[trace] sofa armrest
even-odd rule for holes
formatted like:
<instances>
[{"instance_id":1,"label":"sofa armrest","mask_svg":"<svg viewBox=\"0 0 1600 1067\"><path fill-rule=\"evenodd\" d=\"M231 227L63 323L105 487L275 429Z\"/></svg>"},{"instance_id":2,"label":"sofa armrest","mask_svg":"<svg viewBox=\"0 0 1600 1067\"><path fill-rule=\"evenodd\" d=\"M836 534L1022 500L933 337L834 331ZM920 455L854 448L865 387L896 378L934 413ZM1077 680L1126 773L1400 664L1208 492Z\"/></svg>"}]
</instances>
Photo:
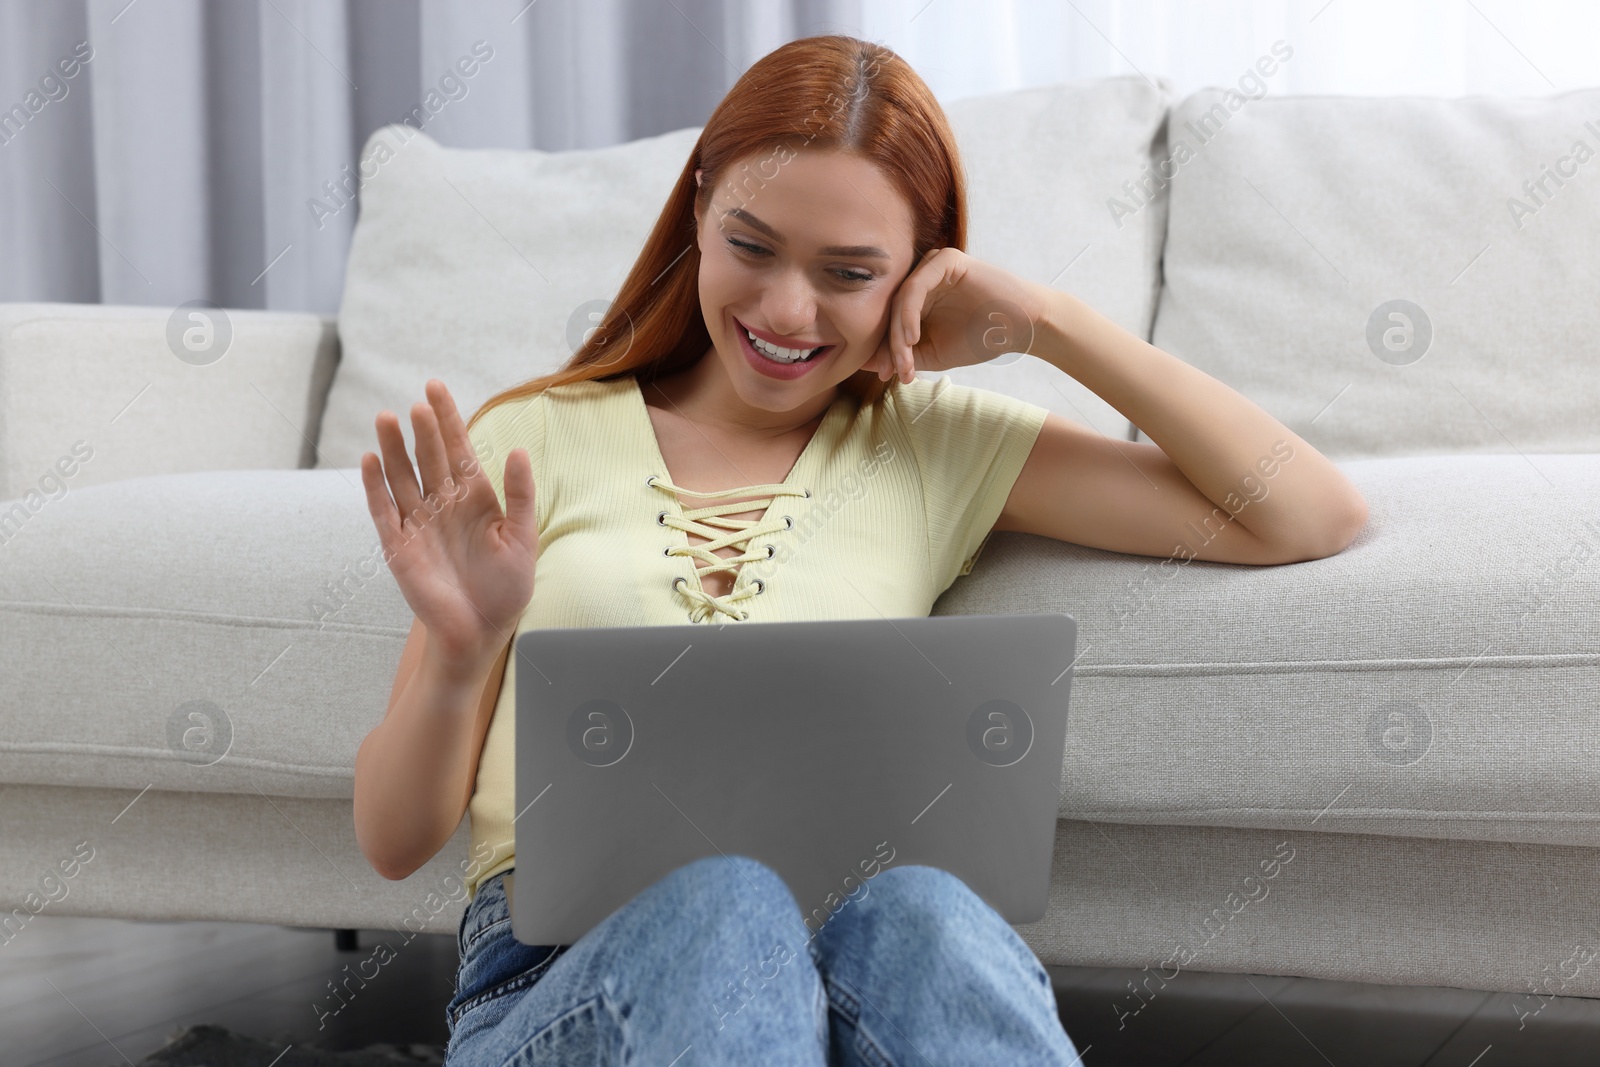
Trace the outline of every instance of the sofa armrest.
<instances>
[{"instance_id":1,"label":"sofa armrest","mask_svg":"<svg viewBox=\"0 0 1600 1067\"><path fill-rule=\"evenodd\" d=\"M309 468L313 465L322 406L339 355L334 316L270 311L51 303L0 303L0 500L16 499L35 491L49 497L79 487L139 476L212 470ZM215 347L228 338L219 358L184 346L205 339L205 323L188 318L190 310L209 312Z\"/></svg>"}]
</instances>

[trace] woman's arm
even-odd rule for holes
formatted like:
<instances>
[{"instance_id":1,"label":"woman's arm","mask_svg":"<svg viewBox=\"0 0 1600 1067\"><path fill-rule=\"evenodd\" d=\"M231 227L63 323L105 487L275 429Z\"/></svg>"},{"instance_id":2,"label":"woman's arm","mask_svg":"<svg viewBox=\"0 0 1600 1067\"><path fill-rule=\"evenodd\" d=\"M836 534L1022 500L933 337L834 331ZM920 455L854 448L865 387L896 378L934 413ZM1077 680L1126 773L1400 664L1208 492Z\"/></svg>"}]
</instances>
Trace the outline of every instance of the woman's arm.
<instances>
[{"instance_id":1,"label":"woman's arm","mask_svg":"<svg viewBox=\"0 0 1600 1067\"><path fill-rule=\"evenodd\" d=\"M1071 294L1038 285L1033 291L1035 339L1029 352L1064 371L1108 402L1150 438L1204 497L1228 513L1263 544L1301 558L1331 555L1349 544L1367 521L1367 504L1357 489L1333 463L1276 419L1230 387L1127 331ZM1244 478L1262 479L1263 460L1272 465L1271 492L1240 509L1238 488ZM1286 444L1292 449L1292 461L1280 462Z\"/></svg>"},{"instance_id":2,"label":"woman's arm","mask_svg":"<svg viewBox=\"0 0 1600 1067\"><path fill-rule=\"evenodd\" d=\"M534 484L526 449L511 449L503 471L504 498L478 462L472 442L451 395L440 380L426 382L427 401L411 407L418 464L411 465L396 415L384 410L374 419L384 459L364 452L361 468L369 508L390 569L415 618L397 669L386 716L364 739L355 758L354 818L358 844L371 866L386 878L402 880L436 854L456 830L469 805L483 742L496 703L515 626L531 600L538 551Z\"/></svg>"},{"instance_id":3,"label":"woman's arm","mask_svg":"<svg viewBox=\"0 0 1600 1067\"><path fill-rule=\"evenodd\" d=\"M426 628L416 620L401 657L386 717L363 739L355 760L354 820L358 845L374 870L389 880L405 879L435 856L456 832L470 802L485 738L499 696L510 643L498 652L452 661L438 654L429 642Z\"/></svg>"}]
</instances>

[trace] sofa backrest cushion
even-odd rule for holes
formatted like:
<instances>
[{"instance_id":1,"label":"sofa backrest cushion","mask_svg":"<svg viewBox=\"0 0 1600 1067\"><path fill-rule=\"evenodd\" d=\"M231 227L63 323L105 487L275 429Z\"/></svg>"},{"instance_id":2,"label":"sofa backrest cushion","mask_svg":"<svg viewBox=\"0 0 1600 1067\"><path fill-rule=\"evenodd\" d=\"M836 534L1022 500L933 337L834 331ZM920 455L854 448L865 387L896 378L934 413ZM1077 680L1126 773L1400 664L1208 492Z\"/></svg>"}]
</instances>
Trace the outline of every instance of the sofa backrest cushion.
<instances>
[{"instance_id":1,"label":"sofa backrest cushion","mask_svg":"<svg viewBox=\"0 0 1600 1067\"><path fill-rule=\"evenodd\" d=\"M318 467L355 468L363 451L378 451L373 419L384 408L397 413L408 442L412 440L409 412L430 376L442 379L466 414L502 388L554 371L571 356L570 323L581 306L614 298L701 132L693 127L602 149L557 152L450 149L407 125L375 130L362 152L364 178L339 315L341 355L322 420ZM1138 335L1147 337L1156 294L1164 202L1117 226L1104 206L1109 193L1144 170L1171 98L1170 86L1130 75L956 100L947 106L969 178L969 252L1035 281L1071 290ZM1126 420L1075 381L1037 359L1001 357L973 381L1090 420L1122 437Z\"/></svg>"},{"instance_id":2,"label":"sofa backrest cushion","mask_svg":"<svg viewBox=\"0 0 1600 1067\"><path fill-rule=\"evenodd\" d=\"M1600 226L1600 89L1539 98L1277 97L1250 99L1207 88L1175 106L1168 131L1169 220L1153 343L1239 390L1332 459L1431 454L1600 451L1600 376L1594 368L1600 324L1600 258L1594 254Z\"/></svg>"},{"instance_id":3,"label":"sofa backrest cushion","mask_svg":"<svg viewBox=\"0 0 1600 1067\"><path fill-rule=\"evenodd\" d=\"M614 297L699 133L691 127L601 150L565 152L447 149L413 127L396 123L373 132L361 154L364 161L388 150L393 154L363 181L339 313L341 360L327 398L317 467L355 468L363 451L378 451L373 421L380 409L394 411L414 452L409 408L424 397L425 381L440 377L466 418L494 392L556 369L573 350L566 343L567 319L582 304Z\"/></svg>"},{"instance_id":4,"label":"sofa backrest cushion","mask_svg":"<svg viewBox=\"0 0 1600 1067\"><path fill-rule=\"evenodd\" d=\"M1130 215L1112 212L1109 200L1150 170L1173 94L1170 81L1129 75L960 99L944 105L959 142L968 179L969 253L1028 280L1072 293L1140 338L1148 339L1159 290L1161 246L1166 226L1167 197L1161 191ZM1069 375L1033 356L1010 352L991 361L947 372L954 381L1019 397L1121 440L1128 436L1129 424L1124 415Z\"/></svg>"}]
</instances>

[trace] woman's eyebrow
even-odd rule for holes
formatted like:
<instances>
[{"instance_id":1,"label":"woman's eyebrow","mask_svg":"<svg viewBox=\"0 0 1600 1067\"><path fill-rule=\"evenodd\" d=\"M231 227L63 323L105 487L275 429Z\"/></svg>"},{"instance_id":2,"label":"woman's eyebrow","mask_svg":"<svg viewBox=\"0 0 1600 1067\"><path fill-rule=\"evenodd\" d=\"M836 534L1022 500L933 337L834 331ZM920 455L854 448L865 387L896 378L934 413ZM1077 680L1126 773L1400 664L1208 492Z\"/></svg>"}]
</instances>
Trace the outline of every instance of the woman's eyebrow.
<instances>
[{"instance_id":1,"label":"woman's eyebrow","mask_svg":"<svg viewBox=\"0 0 1600 1067\"><path fill-rule=\"evenodd\" d=\"M830 246L820 249L820 254L867 258L893 259L884 249L869 245L855 245L853 246ZM725 211L723 217L731 216L741 220L758 230L779 244L786 244L786 239L767 223L742 208L734 207Z\"/></svg>"}]
</instances>

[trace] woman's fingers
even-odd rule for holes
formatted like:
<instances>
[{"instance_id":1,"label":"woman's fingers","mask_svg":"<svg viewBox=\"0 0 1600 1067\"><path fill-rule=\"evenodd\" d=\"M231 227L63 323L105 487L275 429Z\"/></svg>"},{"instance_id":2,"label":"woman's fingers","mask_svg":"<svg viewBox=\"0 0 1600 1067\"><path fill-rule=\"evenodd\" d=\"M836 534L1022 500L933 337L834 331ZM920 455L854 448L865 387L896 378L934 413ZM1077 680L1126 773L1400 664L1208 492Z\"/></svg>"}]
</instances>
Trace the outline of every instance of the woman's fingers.
<instances>
[{"instance_id":1,"label":"woman's fingers","mask_svg":"<svg viewBox=\"0 0 1600 1067\"><path fill-rule=\"evenodd\" d=\"M430 379L425 385L426 400L413 405L410 412L415 436L416 468L411 464L397 420L389 411L380 412L375 421L382 452L381 472L375 469L367 486L369 509L380 508L374 515L385 514L397 538L408 519L419 523L450 502L462 499L460 487L481 475L469 435L451 395L440 379ZM393 503L374 501L374 493L386 497L392 494ZM387 475L389 494L382 492L381 475ZM363 458L363 480L368 482L367 464Z\"/></svg>"},{"instance_id":2,"label":"woman's fingers","mask_svg":"<svg viewBox=\"0 0 1600 1067\"><path fill-rule=\"evenodd\" d=\"M381 464L375 454L363 452L360 463L361 472L368 508L380 537L380 543L386 550L390 549L399 533L397 510L384 483Z\"/></svg>"},{"instance_id":3,"label":"woman's fingers","mask_svg":"<svg viewBox=\"0 0 1600 1067\"><path fill-rule=\"evenodd\" d=\"M537 549L536 490L531 471L531 460L524 448L514 448L507 454L504 471L505 517L512 530L528 544Z\"/></svg>"},{"instance_id":4,"label":"woman's fingers","mask_svg":"<svg viewBox=\"0 0 1600 1067\"><path fill-rule=\"evenodd\" d=\"M872 357L867 361L865 368L875 372L880 380L887 381L895 370L895 361L892 351L892 342L889 335L893 328L892 323L885 333Z\"/></svg>"},{"instance_id":5,"label":"woman's fingers","mask_svg":"<svg viewBox=\"0 0 1600 1067\"><path fill-rule=\"evenodd\" d=\"M450 476L463 485L469 484L482 472L464 420L450 393L442 381L434 379L428 382L426 388L438 423Z\"/></svg>"},{"instance_id":6,"label":"woman's fingers","mask_svg":"<svg viewBox=\"0 0 1600 1067\"><path fill-rule=\"evenodd\" d=\"M400 430L398 418L388 411L382 411L375 417L385 475L402 523L415 512L421 501L421 495L411 462L406 452L404 439Z\"/></svg>"},{"instance_id":7,"label":"woman's fingers","mask_svg":"<svg viewBox=\"0 0 1600 1067\"><path fill-rule=\"evenodd\" d=\"M944 248L928 249L898 288L892 301L893 321L886 338L889 348L887 368L904 382L913 378L916 370L914 346L920 339L921 320L930 292L944 281L945 263L933 264Z\"/></svg>"},{"instance_id":8,"label":"woman's fingers","mask_svg":"<svg viewBox=\"0 0 1600 1067\"><path fill-rule=\"evenodd\" d=\"M446 493L445 483L450 474L445 449L435 408L431 403L419 403L414 405L411 412L416 444L417 465L421 478L423 499L433 500L438 507Z\"/></svg>"},{"instance_id":9,"label":"woman's fingers","mask_svg":"<svg viewBox=\"0 0 1600 1067\"><path fill-rule=\"evenodd\" d=\"M904 382L914 367L914 359L911 349L911 340L908 332L901 346L897 370Z\"/></svg>"}]
</instances>

